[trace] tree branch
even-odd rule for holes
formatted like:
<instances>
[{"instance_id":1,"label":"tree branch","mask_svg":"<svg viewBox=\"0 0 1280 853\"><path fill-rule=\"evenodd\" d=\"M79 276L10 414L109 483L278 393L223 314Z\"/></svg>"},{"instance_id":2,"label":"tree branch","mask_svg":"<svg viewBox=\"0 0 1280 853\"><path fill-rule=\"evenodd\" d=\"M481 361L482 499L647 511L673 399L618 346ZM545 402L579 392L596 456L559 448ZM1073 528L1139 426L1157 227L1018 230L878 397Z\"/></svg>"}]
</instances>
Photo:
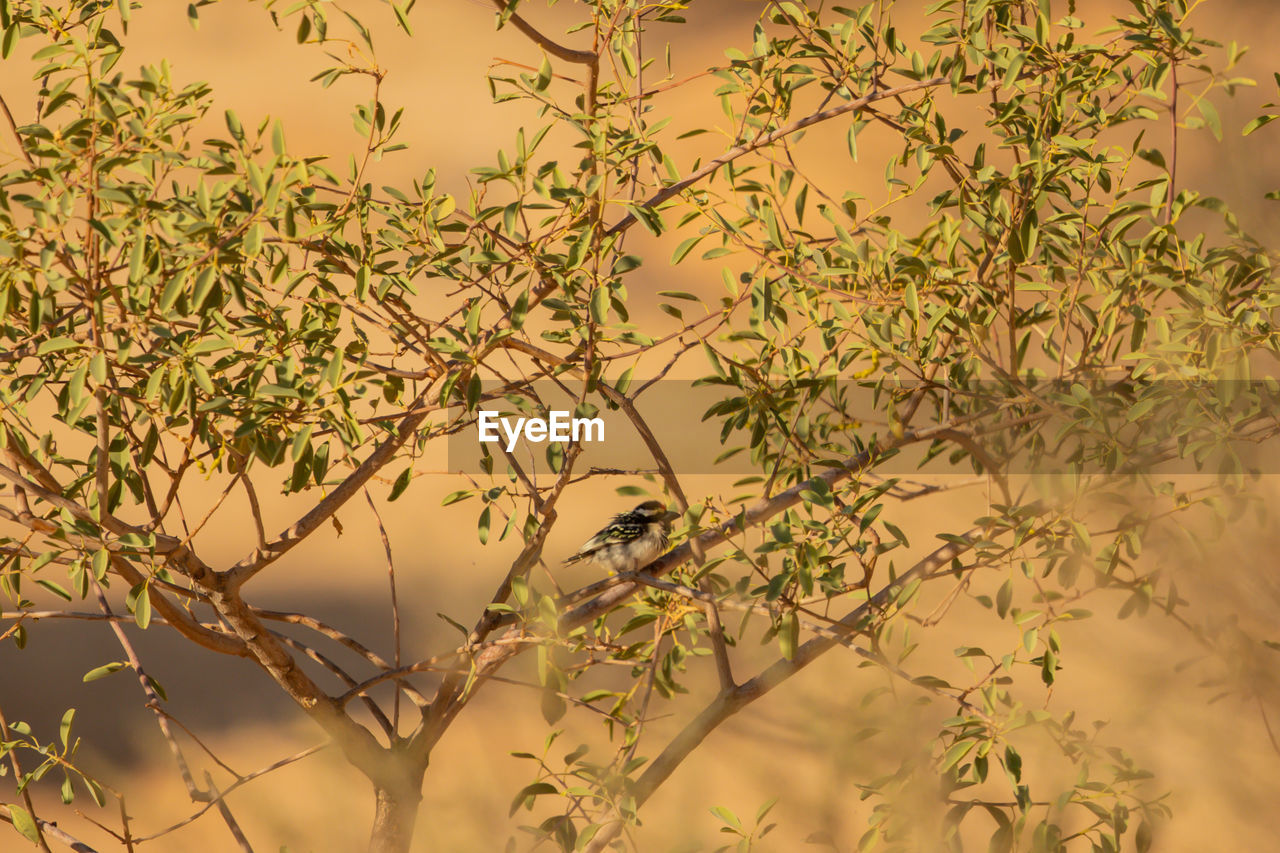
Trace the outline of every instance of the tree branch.
<instances>
[{"instance_id":1,"label":"tree branch","mask_svg":"<svg viewBox=\"0 0 1280 853\"><path fill-rule=\"evenodd\" d=\"M35 824L36 832L36 843L46 853L50 853L42 828L47 822L39 818L34 807L26 781L17 752L17 743L7 750L10 765L13 771L15 787L21 787L21 795L28 814ZM5 742L10 741L9 726L2 708L0 708L0 741Z\"/></svg>"},{"instance_id":2,"label":"tree branch","mask_svg":"<svg viewBox=\"0 0 1280 853\"><path fill-rule=\"evenodd\" d=\"M641 570L657 578L665 575L693 557L695 544L704 549L724 543L747 528L757 526L801 501L801 492L811 488L814 481L820 480L830 486L859 474L871 465L879 455L933 437L939 430L953 428L952 423L919 430L910 430L891 440L883 449L871 448L845 460L841 466L832 468L812 480L800 483L770 498L763 499L737 517L682 543ZM560 619L558 634L565 635L609 612L639 588L640 584L633 582L616 583L611 579L588 588L604 587L601 592L582 604L564 613ZM478 651L472 659L472 665L478 678L490 674L523 650L524 644L491 644ZM515 614L502 614L495 626L510 624L509 636L520 636ZM447 719L440 722L430 739L432 745L442 732Z\"/></svg>"},{"instance_id":3,"label":"tree branch","mask_svg":"<svg viewBox=\"0 0 1280 853\"><path fill-rule=\"evenodd\" d=\"M149 532L141 528L123 522L104 513L100 521L88 509L56 492L29 480L17 471L0 463L0 475L36 497L70 513L77 518L102 527L116 536L135 535L145 540L154 536L155 551L175 563L182 572L203 585L217 585L218 574L194 554L183 540L163 534ZM106 547L118 551L120 545L106 542Z\"/></svg>"},{"instance_id":4,"label":"tree branch","mask_svg":"<svg viewBox=\"0 0 1280 853\"><path fill-rule=\"evenodd\" d=\"M134 671L146 699L146 706L153 711L163 738L175 760L189 796L194 802L205 802L209 793L199 789L191 773L185 757L169 725L168 717L160 708L161 699L144 669L135 649L125 633L120 621L116 619L99 581L90 572L90 581L100 609Z\"/></svg>"},{"instance_id":5,"label":"tree branch","mask_svg":"<svg viewBox=\"0 0 1280 853\"><path fill-rule=\"evenodd\" d=\"M3 112L4 116L21 154L28 167L32 169L36 169L36 165L28 151L20 134L14 117L7 103L2 94L0 94L0 112Z\"/></svg>"},{"instance_id":6,"label":"tree branch","mask_svg":"<svg viewBox=\"0 0 1280 853\"><path fill-rule=\"evenodd\" d=\"M879 90L836 107L816 112L774 131L759 135L751 141L731 148L685 178L666 187L639 204L642 208L652 208L663 203L737 158L769 145L800 130L850 112L855 112L877 101L944 84L948 78L939 76L888 89ZM638 221L634 213L629 213L607 230L606 237L625 231Z\"/></svg>"},{"instance_id":7,"label":"tree branch","mask_svg":"<svg viewBox=\"0 0 1280 853\"><path fill-rule=\"evenodd\" d=\"M186 609L175 604L154 584L148 584L147 593L151 604L167 623L184 636L203 647L219 653L243 657L251 656L248 647L238 638L202 624ZM111 554L110 561L112 569L132 587L144 583L147 579L130 561L119 555Z\"/></svg>"},{"instance_id":8,"label":"tree branch","mask_svg":"<svg viewBox=\"0 0 1280 853\"><path fill-rule=\"evenodd\" d=\"M213 798L200 809L193 814L173 825L151 835L134 839L139 843L153 841L187 825L197 819L235 790L257 778L307 757L331 745L329 741L305 749L296 754L280 760L268 766L236 779L225 791L216 792Z\"/></svg>"},{"instance_id":9,"label":"tree branch","mask_svg":"<svg viewBox=\"0 0 1280 853\"><path fill-rule=\"evenodd\" d=\"M790 659L780 659L749 681L730 689L723 689L668 745L649 765L631 790L637 810L687 757L715 728L744 707L772 690L842 641L841 635L833 631L810 639L798 648ZM853 632L875 611L883 607L912 581L926 576L972 548L983 531L976 527L961 537L937 549L867 601L857 607L836 624ZM622 820L615 820L600 831L587 849L588 853L603 851L622 829Z\"/></svg>"},{"instance_id":10,"label":"tree branch","mask_svg":"<svg viewBox=\"0 0 1280 853\"><path fill-rule=\"evenodd\" d=\"M228 570L226 574L229 588L236 589L258 572L282 556L310 535L332 516L349 500L358 493L373 475L389 462L427 416L427 411L414 411L403 417L396 426L396 432L388 437L340 484L326 497L274 540L263 547L259 547ZM418 396L410 408L415 410L427 396L430 386Z\"/></svg>"},{"instance_id":11,"label":"tree branch","mask_svg":"<svg viewBox=\"0 0 1280 853\"><path fill-rule=\"evenodd\" d=\"M38 829L43 835L56 840L65 845L75 853L98 853L95 849L67 833L58 827L56 823L39 818L32 815ZM0 818L13 824L12 812L8 806L0 804Z\"/></svg>"},{"instance_id":12,"label":"tree branch","mask_svg":"<svg viewBox=\"0 0 1280 853\"><path fill-rule=\"evenodd\" d=\"M598 65L598 57L596 52L572 49L559 44L536 29L517 13L512 12L507 15L507 19L523 34L553 56L568 62L590 66ZM508 4L502 0L492 0L493 5L497 7L500 13L507 13Z\"/></svg>"}]
</instances>

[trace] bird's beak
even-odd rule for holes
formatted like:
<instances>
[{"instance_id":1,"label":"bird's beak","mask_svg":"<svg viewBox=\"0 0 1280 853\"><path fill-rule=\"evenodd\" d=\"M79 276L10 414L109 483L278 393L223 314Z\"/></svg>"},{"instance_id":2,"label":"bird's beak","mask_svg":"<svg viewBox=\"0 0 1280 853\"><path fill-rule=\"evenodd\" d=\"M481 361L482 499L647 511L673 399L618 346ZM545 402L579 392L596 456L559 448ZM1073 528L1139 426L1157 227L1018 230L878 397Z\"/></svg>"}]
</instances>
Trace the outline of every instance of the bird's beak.
<instances>
[{"instance_id":1,"label":"bird's beak","mask_svg":"<svg viewBox=\"0 0 1280 853\"><path fill-rule=\"evenodd\" d=\"M681 513L673 510L669 510L662 516L662 520L669 523L681 518Z\"/></svg>"}]
</instances>

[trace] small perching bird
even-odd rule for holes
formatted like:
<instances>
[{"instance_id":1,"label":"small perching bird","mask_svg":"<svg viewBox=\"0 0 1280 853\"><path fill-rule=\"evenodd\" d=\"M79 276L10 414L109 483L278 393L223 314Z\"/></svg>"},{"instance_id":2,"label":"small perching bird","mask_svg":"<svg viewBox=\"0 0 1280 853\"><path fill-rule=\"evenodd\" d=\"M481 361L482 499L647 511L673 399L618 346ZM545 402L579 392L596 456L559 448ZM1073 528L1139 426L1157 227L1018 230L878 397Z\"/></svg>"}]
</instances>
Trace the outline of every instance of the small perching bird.
<instances>
[{"instance_id":1,"label":"small perching bird","mask_svg":"<svg viewBox=\"0 0 1280 853\"><path fill-rule=\"evenodd\" d=\"M666 550L672 521L680 516L658 500L648 500L629 511L615 516L612 521L583 544L576 554L565 560L565 565L589 558L603 568L614 573L633 572L652 562Z\"/></svg>"}]
</instances>

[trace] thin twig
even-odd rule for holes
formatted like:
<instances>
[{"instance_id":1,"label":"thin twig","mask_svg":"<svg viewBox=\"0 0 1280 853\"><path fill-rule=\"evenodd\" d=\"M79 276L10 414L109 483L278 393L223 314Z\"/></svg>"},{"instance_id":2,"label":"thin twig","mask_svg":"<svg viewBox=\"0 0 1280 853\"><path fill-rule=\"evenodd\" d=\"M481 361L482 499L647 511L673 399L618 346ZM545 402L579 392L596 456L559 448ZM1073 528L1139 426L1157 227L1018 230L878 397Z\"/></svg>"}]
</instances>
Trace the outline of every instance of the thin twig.
<instances>
[{"instance_id":1,"label":"thin twig","mask_svg":"<svg viewBox=\"0 0 1280 853\"><path fill-rule=\"evenodd\" d=\"M333 640L362 656L376 667L385 671L393 669L391 664L359 642L318 619L299 613L267 610L258 608L252 608L255 615L268 620L281 621L304 626ZM407 682L401 682L400 686L413 701L420 706L428 705L426 697L416 688Z\"/></svg>"},{"instance_id":2,"label":"thin twig","mask_svg":"<svg viewBox=\"0 0 1280 853\"><path fill-rule=\"evenodd\" d=\"M225 797L219 793L210 773L206 771L204 775L207 787L214 797L213 802L238 845L244 853L253 853L253 849L246 837L231 813Z\"/></svg>"},{"instance_id":3,"label":"thin twig","mask_svg":"<svg viewBox=\"0 0 1280 853\"><path fill-rule=\"evenodd\" d=\"M13 115L7 103L2 94L0 94L0 109L3 113L21 154L29 168L36 169L36 164L27 150L19 131Z\"/></svg>"},{"instance_id":4,"label":"thin twig","mask_svg":"<svg viewBox=\"0 0 1280 853\"><path fill-rule=\"evenodd\" d=\"M713 159L687 177L666 187L641 203L642 207L651 209L677 195L685 189L712 174L720 168L744 155L789 136L805 128L862 108L877 101L940 85L946 82L948 78L940 76L888 89L879 90L836 107L813 113L782 128L756 136L753 140L736 146ZM637 220L635 213L629 213L608 229L605 236L612 236L631 227Z\"/></svg>"},{"instance_id":5,"label":"thin twig","mask_svg":"<svg viewBox=\"0 0 1280 853\"><path fill-rule=\"evenodd\" d=\"M178 768L189 796L195 803L208 801L209 792L200 790L195 782L183 753L169 725L168 717L160 710L161 700L144 669L137 653L124 631L120 621L115 619L107 598L97 578L90 572L89 577L98 605L136 675L147 700L145 704L155 714L158 726ZM145 588L141 594L147 594Z\"/></svg>"},{"instance_id":6,"label":"thin twig","mask_svg":"<svg viewBox=\"0 0 1280 853\"><path fill-rule=\"evenodd\" d=\"M223 791L217 792L211 801L207 803L195 813L172 825L151 835L135 838L136 843L153 841L187 825L197 819L235 790L255 779L288 765L296 762L332 745L332 740L307 748L291 756L277 761L266 767L239 778Z\"/></svg>"},{"instance_id":7,"label":"thin twig","mask_svg":"<svg viewBox=\"0 0 1280 853\"><path fill-rule=\"evenodd\" d=\"M399 669L402 663L401 638L401 618L398 602L395 567L388 535L382 519L367 488L364 488L364 494L376 521L383 546L387 564L393 623L393 667ZM394 692L392 726L393 732L399 732L400 700L400 689Z\"/></svg>"},{"instance_id":8,"label":"thin twig","mask_svg":"<svg viewBox=\"0 0 1280 853\"><path fill-rule=\"evenodd\" d=\"M51 853L43 833L43 826L47 823L39 818L34 806L26 782L30 780L24 780L20 761L17 754L17 744L8 750L9 761L14 774L15 785L21 787L21 794L27 811L35 825L38 845L46 853ZM0 741L6 742L10 740L9 727L2 707L0 707Z\"/></svg>"},{"instance_id":9,"label":"thin twig","mask_svg":"<svg viewBox=\"0 0 1280 853\"><path fill-rule=\"evenodd\" d=\"M433 385L429 384L418 396L410 406L412 413L401 418L395 429L363 462L320 502L272 541L242 559L226 573L228 584L234 590L261 570L278 559L317 530L326 522L386 464L391 460L426 417L427 412L418 410ZM3 466L0 466L0 474L4 474Z\"/></svg>"}]
</instances>

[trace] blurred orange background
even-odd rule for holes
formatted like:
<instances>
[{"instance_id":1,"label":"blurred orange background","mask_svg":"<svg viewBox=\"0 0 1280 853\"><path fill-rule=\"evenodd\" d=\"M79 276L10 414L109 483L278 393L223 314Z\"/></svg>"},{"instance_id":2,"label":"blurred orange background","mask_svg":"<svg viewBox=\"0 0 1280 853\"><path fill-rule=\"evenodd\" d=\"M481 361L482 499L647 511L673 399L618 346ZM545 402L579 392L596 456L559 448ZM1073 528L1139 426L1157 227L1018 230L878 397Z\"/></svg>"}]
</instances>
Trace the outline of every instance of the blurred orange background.
<instances>
[{"instance_id":1,"label":"blurred orange background","mask_svg":"<svg viewBox=\"0 0 1280 853\"><path fill-rule=\"evenodd\" d=\"M1081 708L1080 724L1104 721L1106 741L1125 746L1141 766L1155 771L1154 789L1171 791L1172 823L1158 827L1154 849L1173 853L1274 848L1280 835L1280 759L1256 706L1231 697L1209 704L1218 689L1201 685L1222 671L1181 626L1158 614L1115 622L1121 600L1097 600L1098 618L1063 630L1065 667L1048 701L1050 709ZM714 733L643 810L640 851L699 851L731 842L707 808L725 805L747 819L772 796L778 828L757 850L854 850L874 803L860 801L856 782L893 769L903 755L925 748L946 708L861 698L886 679L839 649ZM537 66L541 54L511 27L495 32L492 8L477 0L419 3L412 39L395 28L389 8L377 2L346 3L373 23L387 104L406 108L402 150L372 165L372 183L398 185L435 168L441 189L465 198L469 168L488 163L537 117L521 104L492 105L484 74L497 59ZM134 13L123 69L168 58L178 81L210 81L218 104L208 120L221 129L221 108L234 108L249 127L265 116L282 119L292 153L326 153L339 174L364 144L350 122L352 107L370 96L365 82L348 78L323 91L308 79L328 63L316 46L298 46L290 26L276 32L260 4L224 2L200 9L200 27L192 30L180 3L155 3ZM135 681L126 671L85 685L83 672L121 656L104 625L50 621L32 627L26 651L0 646L0 701L10 719L28 720L44 739L54 739L63 710L75 706L87 766L127 797L136 833L154 833L193 810ZM511 796L533 777L534 766L509 755L515 749L538 753L549 729L539 714L537 691L491 683L453 726L431 758L414 850L499 851L528 813L507 817ZM456 645L457 634L437 612L471 625L516 551L511 541L481 547L471 532L476 508L469 502L441 509L441 497L467 484L446 473L421 475L398 502L381 507L397 565L408 661ZM1218 145L1206 131L1185 134L1179 167L1185 183L1227 200L1253 235L1276 246L1277 207L1261 194L1280 187L1280 123L1243 139L1238 129L1277 94L1270 74L1279 68L1280 13L1270 0L1216 0L1196 11L1198 29L1220 40L1254 45L1237 72L1260 83L1218 103L1226 138ZM321 741L319 734L252 665L191 648L162 627L132 634L149 669L169 692L168 710L240 774ZM389 654L391 633L381 544L368 507L355 500L340 515L344 533L327 527L255 581L247 597L257 606L306 611ZM374 805L366 782L331 749L241 788L228 801L256 849L325 852L363 849ZM1245 518L1217 537L1205 531L1197 554L1174 532L1144 556L1186 576L1179 587L1214 624L1273 631L1280 622L1280 575L1272 561L1280 543L1274 525ZM724 48L748 45L760 3L713 0L692 5L686 27L667 27L677 79L722 61ZM568 493L546 555L553 566L598 527L604 513L633 503L598 481ZM938 528L959 529L981 510L986 488L977 485L911 504L899 520L922 555ZM668 268L671 246L636 232L632 250L648 258L639 278L656 288L718 293L719 271L690 263ZM952 649L972 642L978 614L958 610L942 625L922 632L920 658L942 671L958 667ZM248 514L240 506L203 534L198 549L216 567L238 559L251 541ZM234 850L227 829L213 812L141 850ZM682 124L722 119L706 80L672 91L659 102ZM0 67L0 88L22 124L34 90L22 48ZM552 756L601 736L597 717L570 709ZM104 836L58 807L55 786L37 790L37 804L69 830L99 844ZM261 489L269 528L283 528L305 509L308 497L286 499ZM549 32L559 32L582 12L576 3L562 2L549 10L530 3L521 9ZM699 689L673 703L652 731L672 733L709 695ZM1280 718L1275 661L1261 661L1243 677L1262 680L1273 721ZM922 791L920 851L931 851L927 823L946 811ZM1087 21L1130 8L1119 1L1078 4ZM691 495L725 492L725 480L702 476L685 484ZM577 567L555 572L563 587L594 579ZM830 146L839 169L848 169L841 136L811 143ZM112 827L117 816L82 799L76 806ZM692 163L695 142L674 149L678 163ZM196 766L214 768L190 741L184 741ZM21 841L4 829L0 850L21 849ZM899 11L899 28L910 34L918 17ZM0 159L14 156L8 135L0 143ZM875 164L862 180L875 187L881 168ZM669 322L652 308L638 322ZM869 741L855 736L870 726L884 731ZM1274 500L1277 485L1268 479L1259 487ZM661 734L642 753L655 754Z\"/></svg>"}]
</instances>

